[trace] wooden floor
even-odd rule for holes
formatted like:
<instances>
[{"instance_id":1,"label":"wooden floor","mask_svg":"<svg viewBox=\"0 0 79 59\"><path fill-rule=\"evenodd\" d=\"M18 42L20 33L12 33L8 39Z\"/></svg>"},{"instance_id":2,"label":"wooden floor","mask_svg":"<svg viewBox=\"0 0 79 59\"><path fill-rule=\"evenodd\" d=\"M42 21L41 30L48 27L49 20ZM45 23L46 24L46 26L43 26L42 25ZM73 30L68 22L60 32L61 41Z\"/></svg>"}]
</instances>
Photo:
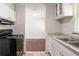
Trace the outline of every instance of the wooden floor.
<instances>
[{"instance_id":1,"label":"wooden floor","mask_svg":"<svg viewBox=\"0 0 79 59\"><path fill-rule=\"evenodd\" d=\"M26 51L26 53L22 55L25 56L49 56L49 54L47 52L43 51Z\"/></svg>"}]
</instances>

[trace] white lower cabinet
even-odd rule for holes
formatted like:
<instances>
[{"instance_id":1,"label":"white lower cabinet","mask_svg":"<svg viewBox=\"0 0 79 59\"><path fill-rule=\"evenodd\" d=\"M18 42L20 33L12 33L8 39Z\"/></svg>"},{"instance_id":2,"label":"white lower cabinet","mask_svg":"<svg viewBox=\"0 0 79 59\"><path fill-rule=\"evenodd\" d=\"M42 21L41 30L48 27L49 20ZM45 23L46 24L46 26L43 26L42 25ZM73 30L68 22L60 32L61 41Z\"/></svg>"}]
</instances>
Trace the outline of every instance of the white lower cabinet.
<instances>
[{"instance_id":1,"label":"white lower cabinet","mask_svg":"<svg viewBox=\"0 0 79 59\"><path fill-rule=\"evenodd\" d=\"M49 45L48 50L52 56L75 56L77 55L72 52L72 51L65 47L60 43L54 39L53 39L50 37L48 37L48 47Z\"/></svg>"}]
</instances>

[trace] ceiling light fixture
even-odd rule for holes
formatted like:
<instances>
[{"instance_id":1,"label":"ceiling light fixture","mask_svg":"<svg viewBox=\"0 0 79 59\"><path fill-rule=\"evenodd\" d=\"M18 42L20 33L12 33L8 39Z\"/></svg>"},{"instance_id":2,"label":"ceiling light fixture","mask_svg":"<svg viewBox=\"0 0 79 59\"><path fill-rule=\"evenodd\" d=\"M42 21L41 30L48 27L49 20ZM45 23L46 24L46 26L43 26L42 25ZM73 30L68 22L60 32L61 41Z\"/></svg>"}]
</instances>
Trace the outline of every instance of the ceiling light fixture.
<instances>
[{"instance_id":1,"label":"ceiling light fixture","mask_svg":"<svg viewBox=\"0 0 79 59\"><path fill-rule=\"evenodd\" d=\"M32 14L33 16L37 16L37 14L35 13Z\"/></svg>"}]
</instances>

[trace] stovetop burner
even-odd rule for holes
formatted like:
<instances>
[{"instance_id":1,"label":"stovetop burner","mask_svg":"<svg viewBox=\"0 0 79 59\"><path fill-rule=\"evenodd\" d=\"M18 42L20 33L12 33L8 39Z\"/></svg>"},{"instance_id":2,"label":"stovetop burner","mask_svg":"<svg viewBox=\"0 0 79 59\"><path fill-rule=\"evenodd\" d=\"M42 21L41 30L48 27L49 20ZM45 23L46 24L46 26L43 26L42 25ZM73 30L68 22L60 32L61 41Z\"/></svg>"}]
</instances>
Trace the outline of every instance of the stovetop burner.
<instances>
[{"instance_id":1,"label":"stovetop burner","mask_svg":"<svg viewBox=\"0 0 79 59\"><path fill-rule=\"evenodd\" d=\"M18 34L20 35L15 34L15 35L11 33L13 33L12 29L3 29L1 30L0 31L0 38L19 38L24 37L23 34Z\"/></svg>"},{"instance_id":2,"label":"stovetop burner","mask_svg":"<svg viewBox=\"0 0 79 59\"><path fill-rule=\"evenodd\" d=\"M9 35L4 37L9 38L15 38L16 39L25 37L21 34L19 35Z\"/></svg>"}]
</instances>

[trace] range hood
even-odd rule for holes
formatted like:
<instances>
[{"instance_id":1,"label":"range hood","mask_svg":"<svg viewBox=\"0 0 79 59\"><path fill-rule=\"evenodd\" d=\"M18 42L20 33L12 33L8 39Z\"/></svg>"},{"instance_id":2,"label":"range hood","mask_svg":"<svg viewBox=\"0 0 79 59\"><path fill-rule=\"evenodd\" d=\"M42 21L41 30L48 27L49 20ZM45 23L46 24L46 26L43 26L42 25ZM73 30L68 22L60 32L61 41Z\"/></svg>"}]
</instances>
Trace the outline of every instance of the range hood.
<instances>
[{"instance_id":1,"label":"range hood","mask_svg":"<svg viewBox=\"0 0 79 59\"><path fill-rule=\"evenodd\" d=\"M14 21L11 21L7 19L3 18L0 17L0 24L5 25L14 25Z\"/></svg>"}]
</instances>

